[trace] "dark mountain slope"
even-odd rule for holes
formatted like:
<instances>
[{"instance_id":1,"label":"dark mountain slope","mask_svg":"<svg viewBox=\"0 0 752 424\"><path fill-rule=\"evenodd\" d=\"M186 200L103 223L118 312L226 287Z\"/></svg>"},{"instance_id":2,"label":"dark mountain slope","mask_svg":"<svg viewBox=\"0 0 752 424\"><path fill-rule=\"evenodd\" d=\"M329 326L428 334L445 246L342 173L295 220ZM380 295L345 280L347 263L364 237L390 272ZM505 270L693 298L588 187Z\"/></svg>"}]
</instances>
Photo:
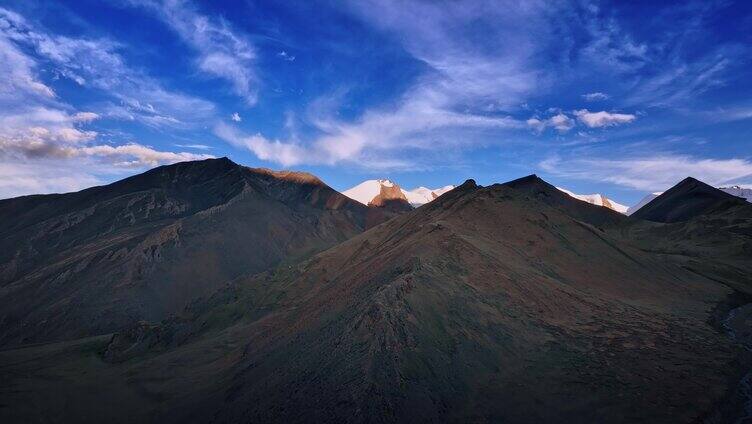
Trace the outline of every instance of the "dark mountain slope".
<instances>
[{"instance_id":1,"label":"dark mountain slope","mask_svg":"<svg viewBox=\"0 0 752 424\"><path fill-rule=\"evenodd\" d=\"M547 205L558 209L575 219L598 227L611 226L621 224L627 221L628 217L613 210L607 207L593 205L588 203L574 198L565 193L533 174L528 176L502 184L515 190L523 192Z\"/></svg>"},{"instance_id":2,"label":"dark mountain slope","mask_svg":"<svg viewBox=\"0 0 752 424\"><path fill-rule=\"evenodd\" d=\"M666 260L677 263L686 268L727 285L740 292L752 294L752 204L689 177L632 215L633 219L619 229L620 237L648 252L662 256Z\"/></svg>"},{"instance_id":3,"label":"dark mountain slope","mask_svg":"<svg viewBox=\"0 0 752 424\"><path fill-rule=\"evenodd\" d=\"M693 178L688 177L641 208L632 215L635 218L658 222L669 223L673 222L686 221L697 216L721 212L729 208L737 206L750 206L745 200L731 195Z\"/></svg>"},{"instance_id":4,"label":"dark mountain slope","mask_svg":"<svg viewBox=\"0 0 752 424\"><path fill-rule=\"evenodd\" d=\"M260 272L285 260L293 261L334 245L387 218L383 211L375 212L335 191L310 174L245 168L224 158L164 166L112 184L71 194L23 197L0 201L0 301L0 345L67 339L112 332L141 319L158 320L182 309L186 303L199 296L209 294L226 281L243 274Z\"/></svg>"},{"instance_id":5,"label":"dark mountain slope","mask_svg":"<svg viewBox=\"0 0 752 424\"><path fill-rule=\"evenodd\" d=\"M133 415L146 421L202 422L694 422L704 417L725 393L737 352L728 339L709 324L712 309L732 292L728 288L630 246L523 191L500 185L484 188L468 182L431 203L348 240L300 264L240 278L181 314L158 325L140 325L111 339L0 352L0 360L16 364L2 369L8 381L4 387L34 387L35 391L5 391L7 399L19 408L0 412L17 420L34 416L39 410L24 406L62 398L59 405L49 401L50 412L70 416L108 402L113 392L96 389L104 384L121 392L109 409L97 408L90 417L101 420ZM47 372L30 371L28 362L15 362L32 355ZM67 381L65 395L55 395L62 381Z\"/></svg>"}]
</instances>

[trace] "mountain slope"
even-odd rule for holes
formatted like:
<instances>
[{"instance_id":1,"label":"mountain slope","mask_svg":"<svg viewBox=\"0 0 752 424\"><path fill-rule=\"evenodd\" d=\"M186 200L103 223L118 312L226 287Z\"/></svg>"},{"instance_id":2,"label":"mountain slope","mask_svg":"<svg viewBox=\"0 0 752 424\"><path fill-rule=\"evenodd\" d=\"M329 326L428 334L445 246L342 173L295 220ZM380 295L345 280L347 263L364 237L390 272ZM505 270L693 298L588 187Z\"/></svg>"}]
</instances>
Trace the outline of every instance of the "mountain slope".
<instances>
[{"instance_id":1,"label":"mountain slope","mask_svg":"<svg viewBox=\"0 0 752 424\"><path fill-rule=\"evenodd\" d=\"M299 264L236 279L210 297L192 304L185 312L160 324L138 326L111 339L0 352L0 360L12 363L7 380L21 384L34 380L35 390L7 392L8 402L19 405L17 419L35 415L36 409L24 407L59 395L57 381L67 381L65 407L47 403L64 419L103 403L110 391L99 389L104 383L121 391L111 409L96 409L96 419L105 420L135 411L143 420L165 422L439 422L694 422L706 415L725 392L736 353L728 339L710 325L712 308L731 293L728 288L631 246L572 215L603 223L620 214L572 199L536 178L510 184L479 187L470 181L426 205L354 237ZM31 355L48 371L38 374L19 358ZM94 351L104 351L106 362L91 358Z\"/></svg>"},{"instance_id":2,"label":"mountain slope","mask_svg":"<svg viewBox=\"0 0 752 424\"><path fill-rule=\"evenodd\" d=\"M744 200L692 178L688 177L670 189L649 202L631 215L636 218L665 223L685 221L697 216L720 211L735 206L747 204Z\"/></svg>"},{"instance_id":3,"label":"mountain slope","mask_svg":"<svg viewBox=\"0 0 752 424\"><path fill-rule=\"evenodd\" d=\"M605 227L617 225L624 223L628 218L623 215L607 207L597 206L579 200L565 193L533 174L505 183L504 186L511 187L528 195L547 205L558 209L573 218L597 227Z\"/></svg>"},{"instance_id":4,"label":"mountain slope","mask_svg":"<svg viewBox=\"0 0 752 424\"><path fill-rule=\"evenodd\" d=\"M164 166L109 185L63 195L30 196L0 201L0 306L0 345L59 340L112 332L141 319L158 320L178 311L196 297L211 293L226 281L239 275L262 271L283 261L307 256L342 241L387 218L383 211L376 212L338 193L310 174L244 168L224 158Z\"/></svg>"}]
</instances>

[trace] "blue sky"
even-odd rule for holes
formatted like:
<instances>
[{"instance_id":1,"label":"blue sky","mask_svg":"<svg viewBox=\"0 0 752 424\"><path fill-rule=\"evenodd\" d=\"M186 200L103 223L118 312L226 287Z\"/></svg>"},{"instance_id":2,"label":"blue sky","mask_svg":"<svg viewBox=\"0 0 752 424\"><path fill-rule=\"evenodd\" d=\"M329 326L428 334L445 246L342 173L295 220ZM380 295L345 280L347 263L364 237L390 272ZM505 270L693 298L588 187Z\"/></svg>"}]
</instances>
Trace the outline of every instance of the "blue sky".
<instances>
[{"instance_id":1,"label":"blue sky","mask_svg":"<svg viewBox=\"0 0 752 424\"><path fill-rule=\"evenodd\" d=\"M470 177L485 185L535 173L555 184L580 193L601 192L624 204L635 204L646 192L664 190L690 174L714 185L752 185L752 2L714 1L681 2L501 1L229 1L125 0L27 1L1 0L0 5L0 197L73 190L113 181L159 164L224 155L243 165L309 170L340 191L370 178L391 178L407 188L460 183Z\"/></svg>"}]
</instances>

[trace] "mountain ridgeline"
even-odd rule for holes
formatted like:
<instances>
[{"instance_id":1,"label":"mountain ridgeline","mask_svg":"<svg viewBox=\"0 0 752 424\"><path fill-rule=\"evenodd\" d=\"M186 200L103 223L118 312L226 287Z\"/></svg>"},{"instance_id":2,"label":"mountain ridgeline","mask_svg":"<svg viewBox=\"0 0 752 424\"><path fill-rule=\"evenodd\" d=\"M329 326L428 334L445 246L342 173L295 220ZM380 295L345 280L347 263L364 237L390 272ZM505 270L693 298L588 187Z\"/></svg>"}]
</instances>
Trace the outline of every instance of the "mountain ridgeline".
<instances>
[{"instance_id":1,"label":"mountain ridgeline","mask_svg":"<svg viewBox=\"0 0 752 424\"><path fill-rule=\"evenodd\" d=\"M69 194L32 196L0 200L0 286L4 289L0 298L0 344L9 345L60 340L115 331L136 320L159 320L179 311L192 299L210 294L228 281L245 274L260 272L284 262L293 262L341 242L390 217L390 212L366 207L338 193L310 174L245 168L223 158L165 166L112 184Z\"/></svg>"},{"instance_id":2,"label":"mountain ridgeline","mask_svg":"<svg viewBox=\"0 0 752 424\"><path fill-rule=\"evenodd\" d=\"M221 159L164 166L110 185L63 195L31 196L0 201L2 245L0 265L0 419L4 422L66 421L75 422L393 422L733 422L745 416L744 376L752 369L746 350L752 294L752 206L721 195L696 180L686 180L630 216L576 199L534 175L484 188L470 180L416 208L390 205L390 200L404 200L398 186L366 195L381 198L369 206L338 193L310 174L247 168Z\"/></svg>"}]
</instances>

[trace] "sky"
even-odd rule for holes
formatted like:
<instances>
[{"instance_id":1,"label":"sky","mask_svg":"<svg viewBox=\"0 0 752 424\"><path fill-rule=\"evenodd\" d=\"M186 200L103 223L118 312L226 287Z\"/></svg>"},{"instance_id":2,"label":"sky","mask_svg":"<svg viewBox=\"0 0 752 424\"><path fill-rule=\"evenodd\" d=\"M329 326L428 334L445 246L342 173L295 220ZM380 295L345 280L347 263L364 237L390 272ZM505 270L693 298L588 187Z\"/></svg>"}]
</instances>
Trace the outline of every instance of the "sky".
<instances>
[{"instance_id":1,"label":"sky","mask_svg":"<svg viewBox=\"0 0 752 424\"><path fill-rule=\"evenodd\" d=\"M366 179L389 178L406 188L459 184L471 177L484 186L534 173L552 183L579 193L602 193L623 204L632 205L649 192L662 191L690 175L716 186L752 184L752 1L619 2L581 1L393 1L389 0L307 1L88 0L54 1L0 0L0 199L34 193L66 192L108 183L162 164L224 156L246 166L309 171L340 192Z\"/></svg>"}]
</instances>

